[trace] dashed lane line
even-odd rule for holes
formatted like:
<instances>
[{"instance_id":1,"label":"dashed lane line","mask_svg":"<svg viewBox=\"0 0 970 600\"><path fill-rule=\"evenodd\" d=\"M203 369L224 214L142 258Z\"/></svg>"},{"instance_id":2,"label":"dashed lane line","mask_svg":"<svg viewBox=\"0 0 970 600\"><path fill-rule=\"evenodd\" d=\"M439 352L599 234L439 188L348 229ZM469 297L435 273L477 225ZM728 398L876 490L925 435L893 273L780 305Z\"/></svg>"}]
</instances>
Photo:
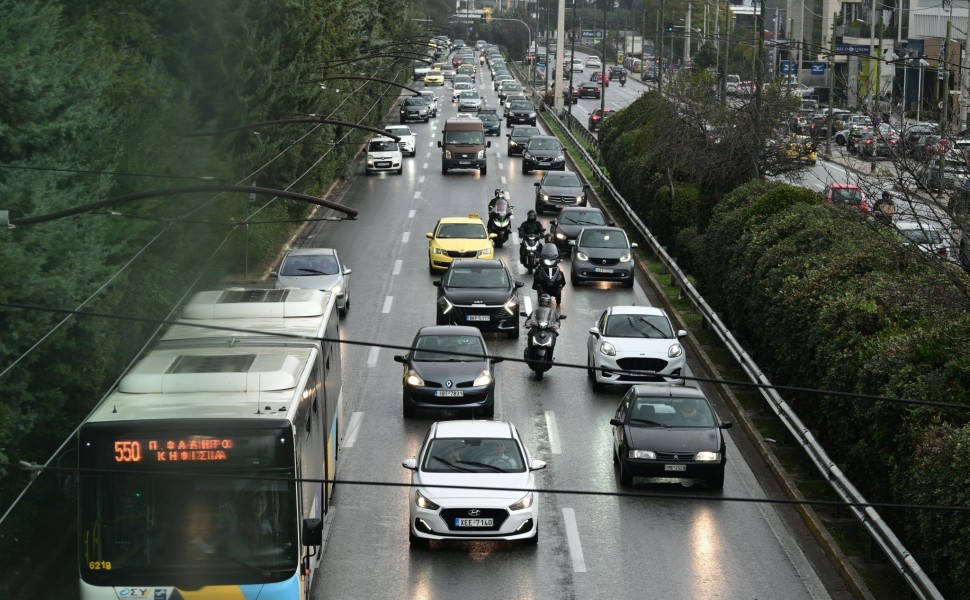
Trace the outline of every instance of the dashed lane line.
<instances>
[{"instance_id":1,"label":"dashed lane line","mask_svg":"<svg viewBox=\"0 0 970 600\"><path fill-rule=\"evenodd\" d=\"M349 448L353 447L359 432L363 416L363 412L354 412L352 415L347 428L343 443L343 448Z\"/></svg>"},{"instance_id":2,"label":"dashed lane line","mask_svg":"<svg viewBox=\"0 0 970 600\"><path fill-rule=\"evenodd\" d=\"M549 439L550 451L553 454L562 454L561 446L559 438L558 428L554 411L545 411L545 417Z\"/></svg>"},{"instance_id":3,"label":"dashed lane line","mask_svg":"<svg viewBox=\"0 0 970 600\"><path fill-rule=\"evenodd\" d=\"M582 551L574 510L571 508L563 508L562 510L565 526L568 545L574 572L583 573L587 571L585 562Z\"/></svg>"}]
</instances>

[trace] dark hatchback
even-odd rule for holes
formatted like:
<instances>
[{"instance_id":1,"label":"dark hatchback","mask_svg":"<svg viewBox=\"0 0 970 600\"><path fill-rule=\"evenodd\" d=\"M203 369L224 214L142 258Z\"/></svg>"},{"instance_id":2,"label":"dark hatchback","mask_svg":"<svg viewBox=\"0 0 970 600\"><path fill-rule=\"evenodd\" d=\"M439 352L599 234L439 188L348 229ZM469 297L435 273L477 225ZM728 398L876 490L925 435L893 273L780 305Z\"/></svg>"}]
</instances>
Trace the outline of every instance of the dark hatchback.
<instances>
[{"instance_id":1,"label":"dark hatchback","mask_svg":"<svg viewBox=\"0 0 970 600\"><path fill-rule=\"evenodd\" d=\"M541 131L536 126L522 126L518 127L514 127L511 132L507 134L509 141L507 147L507 154L510 156L523 154L525 147L531 137L541 135Z\"/></svg>"},{"instance_id":2,"label":"dark hatchback","mask_svg":"<svg viewBox=\"0 0 970 600\"><path fill-rule=\"evenodd\" d=\"M502 123L502 119L498 114L496 109L480 109L476 116L482 121L484 128L484 132L486 136L490 135L499 136L501 135Z\"/></svg>"},{"instance_id":3,"label":"dark hatchback","mask_svg":"<svg viewBox=\"0 0 970 600\"><path fill-rule=\"evenodd\" d=\"M527 174L535 170L565 170L565 150L558 139L553 136L533 136L528 142L523 153L522 173Z\"/></svg>"},{"instance_id":4,"label":"dark hatchback","mask_svg":"<svg viewBox=\"0 0 970 600\"><path fill-rule=\"evenodd\" d=\"M481 333L477 328L465 326L430 326L421 328L415 337L408 354L395 356L394 361L404 364L403 385L403 416L408 417L413 416L416 409L472 410L483 416L492 416L494 412L494 364L503 361L500 357L488 359L488 351Z\"/></svg>"},{"instance_id":5,"label":"dark hatchback","mask_svg":"<svg viewBox=\"0 0 970 600\"><path fill-rule=\"evenodd\" d=\"M632 249L638 246L634 243L630 243L624 231L619 227L587 226L580 230L575 241L570 244L576 247L572 257L570 276L570 281L573 286L592 281L607 281L618 282L627 287L633 287L634 279L634 262L632 258Z\"/></svg>"},{"instance_id":6,"label":"dark hatchback","mask_svg":"<svg viewBox=\"0 0 970 600\"><path fill-rule=\"evenodd\" d=\"M587 81L580 84L578 94L580 98L594 98L599 99L601 96L601 88L598 82Z\"/></svg>"},{"instance_id":7,"label":"dark hatchback","mask_svg":"<svg viewBox=\"0 0 970 600\"><path fill-rule=\"evenodd\" d=\"M516 101L511 104L507 116L507 126L511 127L512 125L521 123L536 126L536 107L529 101Z\"/></svg>"},{"instance_id":8,"label":"dark hatchback","mask_svg":"<svg viewBox=\"0 0 970 600\"><path fill-rule=\"evenodd\" d=\"M657 384L640 384L632 386L624 396L610 422L613 430L613 461L618 465L620 485L632 485L634 477L690 479L702 479L710 488L722 489L726 460L723 430L731 427L731 422L723 422L718 418L704 394L698 388Z\"/></svg>"},{"instance_id":9,"label":"dark hatchback","mask_svg":"<svg viewBox=\"0 0 970 600\"><path fill-rule=\"evenodd\" d=\"M492 331L504 333L513 339L519 336L519 302L518 289L523 286L523 282L514 280L501 260L455 259L440 280L432 282L439 289L436 305L436 324L470 325L485 331Z\"/></svg>"},{"instance_id":10,"label":"dark hatchback","mask_svg":"<svg viewBox=\"0 0 970 600\"><path fill-rule=\"evenodd\" d=\"M561 255L569 256L571 252L570 241L575 240L578 234L584 227L593 226L612 226L614 222L608 222L600 209L583 206L584 207L566 207L562 208L557 218L552 220L550 224L550 233Z\"/></svg>"},{"instance_id":11,"label":"dark hatchback","mask_svg":"<svg viewBox=\"0 0 970 600\"><path fill-rule=\"evenodd\" d=\"M421 97L409 97L402 100L399 109L400 122L405 123L409 121L418 121L429 122L431 109L427 100Z\"/></svg>"},{"instance_id":12,"label":"dark hatchback","mask_svg":"<svg viewBox=\"0 0 970 600\"><path fill-rule=\"evenodd\" d=\"M538 214L542 214L547 210L556 210L572 206L586 206L589 186L584 183L574 171L553 171L545 173L540 181L534 184L536 189L535 204L535 209Z\"/></svg>"}]
</instances>

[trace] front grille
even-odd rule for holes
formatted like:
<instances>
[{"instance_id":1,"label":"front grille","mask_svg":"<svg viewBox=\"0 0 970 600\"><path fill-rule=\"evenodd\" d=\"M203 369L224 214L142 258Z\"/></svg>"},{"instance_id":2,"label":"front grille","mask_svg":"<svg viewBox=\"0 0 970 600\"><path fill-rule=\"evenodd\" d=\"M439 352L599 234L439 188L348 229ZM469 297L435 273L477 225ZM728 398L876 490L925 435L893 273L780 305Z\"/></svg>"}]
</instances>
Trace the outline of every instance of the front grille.
<instances>
[{"instance_id":1,"label":"front grille","mask_svg":"<svg viewBox=\"0 0 970 600\"><path fill-rule=\"evenodd\" d=\"M590 258L590 264L596 266L614 266L619 264L619 259L612 259Z\"/></svg>"},{"instance_id":2,"label":"front grille","mask_svg":"<svg viewBox=\"0 0 970 600\"><path fill-rule=\"evenodd\" d=\"M691 461L695 458L693 453L676 453L656 452L657 460L668 461L666 462L679 461Z\"/></svg>"},{"instance_id":3,"label":"front grille","mask_svg":"<svg viewBox=\"0 0 970 600\"><path fill-rule=\"evenodd\" d=\"M478 251L445 251L446 256L453 258L474 258L478 256Z\"/></svg>"},{"instance_id":4,"label":"front grille","mask_svg":"<svg viewBox=\"0 0 970 600\"><path fill-rule=\"evenodd\" d=\"M454 152L452 156L455 159L469 159L473 160L477 158L477 153L462 153Z\"/></svg>"},{"instance_id":5,"label":"front grille","mask_svg":"<svg viewBox=\"0 0 970 600\"><path fill-rule=\"evenodd\" d=\"M625 357L617 360L617 364L620 369L627 371L645 371L662 372L667 366L668 362L662 359L638 357Z\"/></svg>"},{"instance_id":6,"label":"front grille","mask_svg":"<svg viewBox=\"0 0 970 600\"><path fill-rule=\"evenodd\" d=\"M575 196L550 196L547 201L549 203L561 204L566 205L574 205L579 204Z\"/></svg>"},{"instance_id":7,"label":"front grille","mask_svg":"<svg viewBox=\"0 0 970 600\"><path fill-rule=\"evenodd\" d=\"M504 309L504 305L483 305L461 306L455 305L449 316L453 322L474 325L475 321L468 321L467 315L487 315L490 317L489 321L480 323L489 323L494 324L500 321L511 317L508 312Z\"/></svg>"},{"instance_id":8,"label":"front grille","mask_svg":"<svg viewBox=\"0 0 970 600\"><path fill-rule=\"evenodd\" d=\"M451 531L466 531L470 532L485 531L494 531L500 529L505 520L508 518L508 510L500 508L485 508L481 509L469 508L454 508L450 509L443 509L440 514ZM475 527L456 527L456 520L460 518L489 518L493 519L493 526L477 528Z\"/></svg>"}]
</instances>

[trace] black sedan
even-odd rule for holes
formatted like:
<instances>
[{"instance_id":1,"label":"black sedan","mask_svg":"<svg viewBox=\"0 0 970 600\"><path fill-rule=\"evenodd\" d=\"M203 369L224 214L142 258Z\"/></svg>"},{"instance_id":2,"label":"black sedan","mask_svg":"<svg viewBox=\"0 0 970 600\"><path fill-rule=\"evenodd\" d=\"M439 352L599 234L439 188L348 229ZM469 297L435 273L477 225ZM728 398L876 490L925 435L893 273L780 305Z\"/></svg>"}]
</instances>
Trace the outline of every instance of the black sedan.
<instances>
[{"instance_id":1,"label":"black sedan","mask_svg":"<svg viewBox=\"0 0 970 600\"><path fill-rule=\"evenodd\" d=\"M731 427L731 422L721 422L703 393L698 388L655 384L640 384L632 386L622 399L616 412L610 423L613 427L613 459L618 466L621 485L632 485L634 477L692 479L701 479L711 488L722 489L726 460L723 430Z\"/></svg>"},{"instance_id":2,"label":"black sedan","mask_svg":"<svg viewBox=\"0 0 970 600\"><path fill-rule=\"evenodd\" d=\"M507 126L511 127L515 124L528 124L534 126L536 125L536 107L529 101L516 101L510 105L507 116Z\"/></svg>"},{"instance_id":3,"label":"black sedan","mask_svg":"<svg viewBox=\"0 0 970 600\"><path fill-rule=\"evenodd\" d=\"M547 171L552 170L565 170L565 150L558 139L553 136L533 136L528 142L523 152L522 173L527 174L535 170Z\"/></svg>"},{"instance_id":4,"label":"black sedan","mask_svg":"<svg viewBox=\"0 0 970 600\"><path fill-rule=\"evenodd\" d=\"M510 139L507 146L507 154L510 156L523 154L525 147L531 137L541 135L541 131L536 126L518 126L513 128L511 132L505 135Z\"/></svg>"},{"instance_id":5,"label":"black sedan","mask_svg":"<svg viewBox=\"0 0 970 600\"><path fill-rule=\"evenodd\" d=\"M402 100L399 109L400 122L404 123L411 121L419 120L425 122L429 122L431 109L429 103L423 97L409 97Z\"/></svg>"},{"instance_id":6,"label":"black sedan","mask_svg":"<svg viewBox=\"0 0 970 600\"><path fill-rule=\"evenodd\" d=\"M556 210L566 207L587 206L587 194L589 186L583 183L577 174L571 171L563 171L561 172L546 172L540 181L534 184L536 189L535 208L538 215L549 209Z\"/></svg>"},{"instance_id":7,"label":"black sedan","mask_svg":"<svg viewBox=\"0 0 970 600\"><path fill-rule=\"evenodd\" d=\"M437 298L436 321L438 325L454 324L475 326L483 330L506 333L511 339L519 336L519 302L518 289L523 286L523 282L514 280L502 260L456 259L440 280L432 282L439 289Z\"/></svg>"},{"instance_id":8,"label":"black sedan","mask_svg":"<svg viewBox=\"0 0 970 600\"><path fill-rule=\"evenodd\" d=\"M601 96L601 88L598 82L588 81L580 84L578 94L580 98L594 98L599 99Z\"/></svg>"},{"instance_id":9,"label":"black sedan","mask_svg":"<svg viewBox=\"0 0 970 600\"><path fill-rule=\"evenodd\" d=\"M394 361L404 364L403 383L403 416L412 417L416 409L471 409L475 415L490 416L494 415L494 364L503 361L500 357L489 359L486 345L480 331L474 327L460 326L432 326L421 328L415 337L408 354L395 356Z\"/></svg>"},{"instance_id":10,"label":"black sedan","mask_svg":"<svg viewBox=\"0 0 970 600\"><path fill-rule=\"evenodd\" d=\"M496 109L480 109L477 114L477 117L482 121L484 128L484 132L486 136L492 135L497 136L501 136L502 119L498 114Z\"/></svg>"},{"instance_id":11,"label":"black sedan","mask_svg":"<svg viewBox=\"0 0 970 600\"><path fill-rule=\"evenodd\" d=\"M550 233L561 255L569 257L571 250L570 241L575 240L578 234L585 226L613 226L613 222L607 222L601 210L585 206L579 207L572 207L566 206L560 211L559 216L550 222Z\"/></svg>"},{"instance_id":12,"label":"black sedan","mask_svg":"<svg viewBox=\"0 0 970 600\"><path fill-rule=\"evenodd\" d=\"M592 281L612 281L621 283L625 287L633 287L634 277L634 263L632 259L632 249L637 247L637 243L631 243L622 228L598 226L588 227L581 229L575 241L569 244L575 246L571 264L570 281L573 286Z\"/></svg>"}]
</instances>

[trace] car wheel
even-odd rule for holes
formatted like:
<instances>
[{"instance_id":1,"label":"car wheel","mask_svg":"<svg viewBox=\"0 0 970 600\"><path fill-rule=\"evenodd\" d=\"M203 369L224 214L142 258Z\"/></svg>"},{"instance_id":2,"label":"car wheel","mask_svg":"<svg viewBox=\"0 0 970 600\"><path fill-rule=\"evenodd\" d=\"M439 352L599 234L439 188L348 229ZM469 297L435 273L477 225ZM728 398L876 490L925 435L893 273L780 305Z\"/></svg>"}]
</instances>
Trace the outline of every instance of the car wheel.
<instances>
[{"instance_id":1,"label":"car wheel","mask_svg":"<svg viewBox=\"0 0 970 600\"><path fill-rule=\"evenodd\" d=\"M705 482L708 487L714 489L723 489L724 477L724 469L722 468L716 475L706 479Z\"/></svg>"},{"instance_id":2,"label":"car wheel","mask_svg":"<svg viewBox=\"0 0 970 600\"><path fill-rule=\"evenodd\" d=\"M536 378L539 382L543 379L544 371L540 369L535 371Z\"/></svg>"},{"instance_id":3,"label":"car wheel","mask_svg":"<svg viewBox=\"0 0 970 600\"><path fill-rule=\"evenodd\" d=\"M511 339L518 339L520 334L520 329L517 325L515 328L508 333L508 338Z\"/></svg>"},{"instance_id":4,"label":"car wheel","mask_svg":"<svg viewBox=\"0 0 970 600\"><path fill-rule=\"evenodd\" d=\"M429 122L429 117L428 119L427 117L423 119L424 124Z\"/></svg>"},{"instance_id":5,"label":"car wheel","mask_svg":"<svg viewBox=\"0 0 970 600\"><path fill-rule=\"evenodd\" d=\"M531 125L534 126L536 126L537 122L536 123L536 119L534 119L531 121Z\"/></svg>"},{"instance_id":6,"label":"car wheel","mask_svg":"<svg viewBox=\"0 0 970 600\"><path fill-rule=\"evenodd\" d=\"M480 170L481 175L483 176L487 175L487 166L483 166Z\"/></svg>"},{"instance_id":7,"label":"car wheel","mask_svg":"<svg viewBox=\"0 0 970 600\"><path fill-rule=\"evenodd\" d=\"M573 287L577 287L581 284L580 283L576 275L572 272L570 274L570 282Z\"/></svg>"},{"instance_id":8,"label":"car wheel","mask_svg":"<svg viewBox=\"0 0 970 600\"><path fill-rule=\"evenodd\" d=\"M530 170L525 163L526 162L523 162L522 167L522 174L528 174L531 172Z\"/></svg>"},{"instance_id":9,"label":"car wheel","mask_svg":"<svg viewBox=\"0 0 970 600\"><path fill-rule=\"evenodd\" d=\"M416 150L415 148L410 154L411 157L415 157L416 155Z\"/></svg>"},{"instance_id":10,"label":"car wheel","mask_svg":"<svg viewBox=\"0 0 970 600\"><path fill-rule=\"evenodd\" d=\"M588 351L587 364L587 374L588 378L593 379L595 378L595 373L596 373L592 357Z\"/></svg>"},{"instance_id":11,"label":"car wheel","mask_svg":"<svg viewBox=\"0 0 970 600\"><path fill-rule=\"evenodd\" d=\"M512 121L508 119L506 127L512 127Z\"/></svg>"},{"instance_id":12,"label":"car wheel","mask_svg":"<svg viewBox=\"0 0 970 600\"><path fill-rule=\"evenodd\" d=\"M405 118L401 118L400 121L401 124L405 124L406 123L406 119Z\"/></svg>"},{"instance_id":13,"label":"car wheel","mask_svg":"<svg viewBox=\"0 0 970 600\"><path fill-rule=\"evenodd\" d=\"M415 413L415 410L413 406L409 405L407 401L403 399L402 404L402 414L405 419L414 417Z\"/></svg>"},{"instance_id":14,"label":"car wheel","mask_svg":"<svg viewBox=\"0 0 970 600\"><path fill-rule=\"evenodd\" d=\"M494 417L494 401L488 405L482 407L482 412L483 416L490 417Z\"/></svg>"},{"instance_id":15,"label":"car wheel","mask_svg":"<svg viewBox=\"0 0 970 600\"><path fill-rule=\"evenodd\" d=\"M397 174L399 175L403 174L403 165L397 170Z\"/></svg>"},{"instance_id":16,"label":"car wheel","mask_svg":"<svg viewBox=\"0 0 970 600\"><path fill-rule=\"evenodd\" d=\"M539 528L538 523L536 523L535 530L535 535L529 538L524 539L524 544L533 546L538 544L539 538Z\"/></svg>"},{"instance_id":17,"label":"car wheel","mask_svg":"<svg viewBox=\"0 0 970 600\"><path fill-rule=\"evenodd\" d=\"M628 486L632 485L633 481L632 475L630 474L628 469L624 465L624 461L619 461L618 465L619 471L619 477L621 486Z\"/></svg>"},{"instance_id":18,"label":"car wheel","mask_svg":"<svg viewBox=\"0 0 970 600\"><path fill-rule=\"evenodd\" d=\"M632 274L631 273L631 277L627 280L622 283L623 287L628 288L632 288L634 285L634 278Z\"/></svg>"},{"instance_id":19,"label":"car wheel","mask_svg":"<svg viewBox=\"0 0 970 600\"><path fill-rule=\"evenodd\" d=\"M430 540L417 536L409 530L409 542L412 547L421 548L428 548L430 545Z\"/></svg>"},{"instance_id":20,"label":"car wheel","mask_svg":"<svg viewBox=\"0 0 970 600\"><path fill-rule=\"evenodd\" d=\"M443 175L447 175L448 173L448 168L443 165L441 170Z\"/></svg>"}]
</instances>

